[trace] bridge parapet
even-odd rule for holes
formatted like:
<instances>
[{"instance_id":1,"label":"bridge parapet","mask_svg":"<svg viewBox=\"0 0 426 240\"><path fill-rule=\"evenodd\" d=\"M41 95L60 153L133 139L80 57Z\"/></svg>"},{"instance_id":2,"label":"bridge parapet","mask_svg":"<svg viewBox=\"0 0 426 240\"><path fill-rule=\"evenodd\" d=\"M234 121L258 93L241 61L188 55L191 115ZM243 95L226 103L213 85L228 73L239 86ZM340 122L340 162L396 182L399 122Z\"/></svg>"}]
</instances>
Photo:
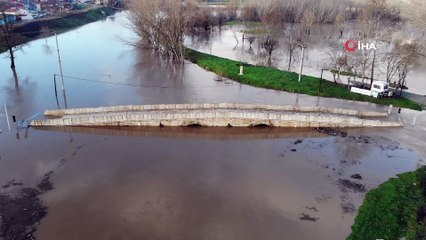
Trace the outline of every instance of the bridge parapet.
<instances>
[{"instance_id":1,"label":"bridge parapet","mask_svg":"<svg viewBox=\"0 0 426 240\"><path fill-rule=\"evenodd\" d=\"M41 120L36 120L31 123L32 126L189 126L193 125L208 126L232 126L239 127L263 125L279 127L392 127L403 126L398 122L392 122L382 118L387 118L387 113L377 112L370 112L347 109L320 107L309 107L251 104L225 103L216 103L214 104L172 104L150 105L136 105L89 108L66 109L62 110L46 110L45 115L52 118Z\"/></svg>"},{"instance_id":2,"label":"bridge parapet","mask_svg":"<svg viewBox=\"0 0 426 240\"><path fill-rule=\"evenodd\" d=\"M106 106L108 107L83 108L66 109L52 110L46 110L44 114L47 116L59 117L67 115L88 114L105 113L116 112L114 113L123 112L152 111L153 110L204 110L227 109L250 110L266 110L292 112L312 112L336 114L352 116L367 117L388 117L388 112L381 112L365 111L350 109L315 106L276 105L260 104L223 103L197 103L195 104L168 104L146 105Z\"/></svg>"}]
</instances>

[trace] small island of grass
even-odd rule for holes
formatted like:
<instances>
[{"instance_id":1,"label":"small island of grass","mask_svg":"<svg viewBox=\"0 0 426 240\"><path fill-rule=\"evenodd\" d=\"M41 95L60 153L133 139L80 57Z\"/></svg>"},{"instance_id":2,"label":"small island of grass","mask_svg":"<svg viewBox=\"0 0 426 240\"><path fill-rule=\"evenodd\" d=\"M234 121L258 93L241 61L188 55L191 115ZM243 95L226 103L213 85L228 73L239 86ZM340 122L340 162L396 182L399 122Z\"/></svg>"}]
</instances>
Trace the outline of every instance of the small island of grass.
<instances>
[{"instance_id":1,"label":"small island of grass","mask_svg":"<svg viewBox=\"0 0 426 240\"><path fill-rule=\"evenodd\" d=\"M392 178L375 189L367 193L366 197L353 226L351 235L346 240L386 239L384 240L397 240L405 237L406 240L411 240L426 239L426 227L425 223L426 217L426 167L422 167L416 171L401 174L396 178Z\"/></svg>"}]
</instances>

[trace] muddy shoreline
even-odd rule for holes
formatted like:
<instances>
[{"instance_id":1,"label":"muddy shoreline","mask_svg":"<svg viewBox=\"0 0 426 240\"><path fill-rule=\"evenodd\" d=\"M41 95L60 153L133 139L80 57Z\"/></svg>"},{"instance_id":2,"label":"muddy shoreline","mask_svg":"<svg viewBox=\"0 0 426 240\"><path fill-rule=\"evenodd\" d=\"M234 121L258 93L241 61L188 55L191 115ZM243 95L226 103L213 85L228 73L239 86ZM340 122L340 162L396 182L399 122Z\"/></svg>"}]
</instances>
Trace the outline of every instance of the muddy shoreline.
<instances>
[{"instance_id":1,"label":"muddy shoreline","mask_svg":"<svg viewBox=\"0 0 426 240\"><path fill-rule=\"evenodd\" d=\"M0 239L5 240L27 240L36 239L34 234L40 221L47 215L48 208L46 207L41 199L41 195L53 189L53 186L50 180L50 175L54 172L48 172L36 187L25 186L21 181L12 180L2 186L0 190Z\"/></svg>"}]
</instances>

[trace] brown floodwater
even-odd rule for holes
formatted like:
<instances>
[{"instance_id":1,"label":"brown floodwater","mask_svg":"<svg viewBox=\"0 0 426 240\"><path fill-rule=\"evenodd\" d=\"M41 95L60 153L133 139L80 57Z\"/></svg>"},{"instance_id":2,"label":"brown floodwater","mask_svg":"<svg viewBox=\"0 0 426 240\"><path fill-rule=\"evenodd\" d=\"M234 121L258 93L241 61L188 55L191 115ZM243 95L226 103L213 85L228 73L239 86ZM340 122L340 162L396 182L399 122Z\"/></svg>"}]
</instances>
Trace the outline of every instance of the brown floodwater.
<instances>
[{"instance_id":1,"label":"brown floodwater","mask_svg":"<svg viewBox=\"0 0 426 240\"><path fill-rule=\"evenodd\" d=\"M52 171L51 180L55 188L41 197L48 208L48 214L42 221L35 235L40 239L259 239L342 239L349 234L355 212L345 212L341 206L352 206L356 208L361 204L364 194L344 187L338 184L339 179L349 179L352 174L359 173L363 178L360 182L370 189L398 173L414 169L419 159L414 152L385 137L374 136L378 129L368 131L370 137L361 129L350 130L347 137L330 137L309 129L228 129L224 128L194 129L143 128L139 129L103 129L70 128L66 129L30 129L27 138L23 136L18 140L2 136L3 140L14 141L8 148L0 147L2 172L0 181L4 182L13 179L21 181L26 185L33 185L47 172ZM304 213L317 221L301 221Z\"/></svg>"},{"instance_id":2,"label":"brown floodwater","mask_svg":"<svg viewBox=\"0 0 426 240\"><path fill-rule=\"evenodd\" d=\"M330 136L312 129L240 128L33 128L16 130L15 125L8 131L5 115L1 109L0 117L0 186L15 179L26 187L35 187L48 172L54 189L41 195L42 202L48 207L47 216L43 218L34 235L40 240L96 239L343 239L350 234L350 227L366 193L342 186L342 179L364 184L368 191L398 173L412 170L422 163L425 152L422 142L426 136L426 119L423 113L403 110L400 116L408 127L391 129L346 129L347 136ZM150 53L133 49L119 39L133 36L122 24L123 16L119 13L116 17L84 26L59 36L65 75L75 77L65 79L68 107L133 104L210 102L230 102L334 106L383 111L385 108L371 104L313 97L251 87L227 80L217 81L217 76L189 63L174 71ZM48 108L57 108L53 87L53 74L58 72L53 38L35 40L17 54L18 86L14 81L3 53L1 59L0 104L7 103L10 114L24 120ZM357 173L363 177L360 181L350 178ZM8 189L0 187L0 194L8 194ZM64 105L62 93L59 97L60 108Z\"/></svg>"}]
</instances>

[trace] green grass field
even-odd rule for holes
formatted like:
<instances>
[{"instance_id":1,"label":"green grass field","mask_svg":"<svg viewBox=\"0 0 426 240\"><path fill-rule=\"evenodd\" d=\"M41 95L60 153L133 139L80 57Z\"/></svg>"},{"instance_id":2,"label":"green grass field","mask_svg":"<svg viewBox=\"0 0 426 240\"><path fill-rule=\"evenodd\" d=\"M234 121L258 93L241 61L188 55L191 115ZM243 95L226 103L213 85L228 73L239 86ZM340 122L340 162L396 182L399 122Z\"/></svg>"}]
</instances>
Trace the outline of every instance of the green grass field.
<instances>
[{"instance_id":1,"label":"green grass field","mask_svg":"<svg viewBox=\"0 0 426 240\"><path fill-rule=\"evenodd\" d=\"M262 22L258 21L244 21L236 20L233 20L226 22L227 25L232 26L242 25L247 26L259 26L263 25Z\"/></svg>"},{"instance_id":2,"label":"green grass field","mask_svg":"<svg viewBox=\"0 0 426 240\"><path fill-rule=\"evenodd\" d=\"M424 221L425 213L423 209L426 205L425 192L426 168L422 167L416 171L400 174L397 178L393 178L382 184L377 188L368 192L352 227L352 233L346 240L359 240L374 239L397 240L404 236L408 240L426 239Z\"/></svg>"},{"instance_id":3,"label":"green grass field","mask_svg":"<svg viewBox=\"0 0 426 240\"><path fill-rule=\"evenodd\" d=\"M264 88L280 90L295 93L300 93L314 96L329 97L351 100L368 102L385 105L393 105L399 107L421 110L421 106L417 103L411 100L404 98L377 98L349 92L345 85L338 85L328 81L322 81L320 90L320 78L309 76L303 76L300 84L298 81L298 75L295 73L284 71L269 67L256 66L245 64L243 77L239 75L240 62L219 57L203 53L190 49L186 49L186 55L187 59L207 70L242 83Z\"/></svg>"}]
</instances>

